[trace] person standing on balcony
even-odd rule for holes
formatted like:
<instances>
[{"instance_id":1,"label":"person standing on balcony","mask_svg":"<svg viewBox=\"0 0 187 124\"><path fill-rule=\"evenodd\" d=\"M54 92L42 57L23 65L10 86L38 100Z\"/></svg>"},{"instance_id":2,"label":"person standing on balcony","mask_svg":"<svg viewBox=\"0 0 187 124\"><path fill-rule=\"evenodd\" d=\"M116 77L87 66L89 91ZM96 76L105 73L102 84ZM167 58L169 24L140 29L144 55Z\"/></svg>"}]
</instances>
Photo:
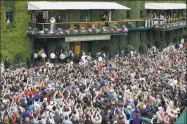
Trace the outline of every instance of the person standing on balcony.
<instances>
[{"instance_id":1,"label":"person standing on balcony","mask_svg":"<svg viewBox=\"0 0 187 124\"><path fill-rule=\"evenodd\" d=\"M56 18L56 22L59 22L57 23L62 22L62 19L60 15Z\"/></svg>"},{"instance_id":2,"label":"person standing on balcony","mask_svg":"<svg viewBox=\"0 0 187 124\"><path fill-rule=\"evenodd\" d=\"M169 22L170 16L168 15L166 17L167 21L167 25Z\"/></svg>"},{"instance_id":3,"label":"person standing on balcony","mask_svg":"<svg viewBox=\"0 0 187 124\"><path fill-rule=\"evenodd\" d=\"M51 31L54 32L55 28L55 24L54 24L56 21L54 17L53 16L50 20L51 24Z\"/></svg>"},{"instance_id":4,"label":"person standing on balcony","mask_svg":"<svg viewBox=\"0 0 187 124\"><path fill-rule=\"evenodd\" d=\"M56 21L57 23L61 23L62 21L62 19L60 15L56 17ZM57 25L56 27L58 28L62 28L61 25Z\"/></svg>"},{"instance_id":5,"label":"person standing on balcony","mask_svg":"<svg viewBox=\"0 0 187 124\"><path fill-rule=\"evenodd\" d=\"M43 13L43 20L44 24L46 22L48 22L48 13L49 12L45 11Z\"/></svg>"},{"instance_id":6,"label":"person standing on balcony","mask_svg":"<svg viewBox=\"0 0 187 124\"><path fill-rule=\"evenodd\" d=\"M152 18L155 19L156 18L156 14L154 13L153 12Z\"/></svg>"}]
</instances>

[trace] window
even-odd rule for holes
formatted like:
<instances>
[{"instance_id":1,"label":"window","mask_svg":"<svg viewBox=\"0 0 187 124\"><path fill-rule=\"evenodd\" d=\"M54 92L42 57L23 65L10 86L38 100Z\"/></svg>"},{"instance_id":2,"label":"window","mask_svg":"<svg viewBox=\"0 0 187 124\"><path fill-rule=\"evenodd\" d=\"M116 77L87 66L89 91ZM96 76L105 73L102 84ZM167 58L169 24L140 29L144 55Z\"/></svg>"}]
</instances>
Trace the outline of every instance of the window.
<instances>
[{"instance_id":1,"label":"window","mask_svg":"<svg viewBox=\"0 0 187 124\"><path fill-rule=\"evenodd\" d=\"M101 21L109 21L109 11L101 11L100 14Z\"/></svg>"},{"instance_id":2,"label":"window","mask_svg":"<svg viewBox=\"0 0 187 124\"><path fill-rule=\"evenodd\" d=\"M12 23L13 19L12 15L12 11L6 11L6 23Z\"/></svg>"},{"instance_id":3,"label":"window","mask_svg":"<svg viewBox=\"0 0 187 124\"><path fill-rule=\"evenodd\" d=\"M129 19L130 17L130 11L128 9L126 12L126 18Z\"/></svg>"},{"instance_id":4,"label":"window","mask_svg":"<svg viewBox=\"0 0 187 124\"><path fill-rule=\"evenodd\" d=\"M150 10L146 10L146 15L147 17L151 17L151 13Z\"/></svg>"},{"instance_id":5,"label":"window","mask_svg":"<svg viewBox=\"0 0 187 124\"><path fill-rule=\"evenodd\" d=\"M89 11L81 11L80 20L82 22L88 22L90 20L89 17Z\"/></svg>"},{"instance_id":6,"label":"window","mask_svg":"<svg viewBox=\"0 0 187 124\"><path fill-rule=\"evenodd\" d=\"M143 18L143 10L140 10L140 18Z\"/></svg>"},{"instance_id":7,"label":"window","mask_svg":"<svg viewBox=\"0 0 187 124\"><path fill-rule=\"evenodd\" d=\"M62 22L68 22L68 11L63 11L61 14L62 18Z\"/></svg>"}]
</instances>

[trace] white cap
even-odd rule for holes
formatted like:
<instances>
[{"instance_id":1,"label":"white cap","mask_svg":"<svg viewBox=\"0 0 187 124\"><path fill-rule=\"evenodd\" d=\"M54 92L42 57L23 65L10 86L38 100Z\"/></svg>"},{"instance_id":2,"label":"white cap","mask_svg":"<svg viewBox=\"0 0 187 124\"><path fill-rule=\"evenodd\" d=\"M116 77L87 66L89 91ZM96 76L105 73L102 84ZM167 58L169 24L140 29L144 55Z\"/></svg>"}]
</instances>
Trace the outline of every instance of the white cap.
<instances>
[{"instance_id":1,"label":"white cap","mask_svg":"<svg viewBox=\"0 0 187 124\"><path fill-rule=\"evenodd\" d=\"M132 108L129 104L127 107L127 108L131 109Z\"/></svg>"}]
</instances>

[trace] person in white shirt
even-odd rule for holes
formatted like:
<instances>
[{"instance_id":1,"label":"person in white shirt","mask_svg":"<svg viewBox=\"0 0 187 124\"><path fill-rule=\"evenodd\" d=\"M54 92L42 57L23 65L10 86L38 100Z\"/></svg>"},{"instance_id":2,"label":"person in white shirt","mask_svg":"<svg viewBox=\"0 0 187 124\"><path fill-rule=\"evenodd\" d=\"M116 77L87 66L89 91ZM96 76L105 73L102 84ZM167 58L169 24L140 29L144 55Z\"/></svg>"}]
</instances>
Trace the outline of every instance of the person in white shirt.
<instances>
[{"instance_id":1,"label":"person in white shirt","mask_svg":"<svg viewBox=\"0 0 187 124\"><path fill-rule=\"evenodd\" d=\"M102 62L102 58L103 57L99 56L98 61L101 62Z\"/></svg>"},{"instance_id":2,"label":"person in white shirt","mask_svg":"<svg viewBox=\"0 0 187 124\"><path fill-rule=\"evenodd\" d=\"M55 61L56 55L53 53L50 54L51 62L54 63Z\"/></svg>"},{"instance_id":3,"label":"person in white shirt","mask_svg":"<svg viewBox=\"0 0 187 124\"><path fill-rule=\"evenodd\" d=\"M37 66L38 55L35 51L34 56L34 66Z\"/></svg>"},{"instance_id":4,"label":"person in white shirt","mask_svg":"<svg viewBox=\"0 0 187 124\"><path fill-rule=\"evenodd\" d=\"M84 52L83 55L81 57L81 61L84 62L86 58L86 56Z\"/></svg>"},{"instance_id":5,"label":"person in white shirt","mask_svg":"<svg viewBox=\"0 0 187 124\"><path fill-rule=\"evenodd\" d=\"M181 49L183 48L183 44L181 42L179 45L180 50Z\"/></svg>"},{"instance_id":6,"label":"person in white shirt","mask_svg":"<svg viewBox=\"0 0 187 124\"><path fill-rule=\"evenodd\" d=\"M61 62L65 60L66 58L66 56L62 53L61 52L59 59L60 57Z\"/></svg>"},{"instance_id":7,"label":"person in white shirt","mask_svg":"<svg viewBox=\"0 0 187 124\"><path fill-rule=\"evenodd\" d=\"M51 30L49 31L54 32L55 28L55 24L54 24L56 21L54 17L53 16L50 20L51 24Z\"/></svg>"},{"instance_id":8,"label":"person in white shirt","mask_svg":"<svg viewBox=\"0 0 187 124\"><path fill-rule=\"evenodd\" d=\"M133 57L134 55L134 51L130 51L130 56Z\"/></svg>"},{"instance_id":9,"label":"person in white shirt","mask_svg":"<svg viewBox=\"0 0 187 124\"><path fill-rule=\"evenodd\" d=\"M2 64L0 64L0 69L1 75L4 71L4 65Z\"/></svg>"},{"instance_id":10,"label":"person in white shirt","mask_svg":"<svg viewBox=\"0 0 187 124\"><path fill-rule=\"evenodd\" d=\"M85 57L84 64L85 65L89 64L88 63L87 57Z\"/></svg>"}]
</instances>

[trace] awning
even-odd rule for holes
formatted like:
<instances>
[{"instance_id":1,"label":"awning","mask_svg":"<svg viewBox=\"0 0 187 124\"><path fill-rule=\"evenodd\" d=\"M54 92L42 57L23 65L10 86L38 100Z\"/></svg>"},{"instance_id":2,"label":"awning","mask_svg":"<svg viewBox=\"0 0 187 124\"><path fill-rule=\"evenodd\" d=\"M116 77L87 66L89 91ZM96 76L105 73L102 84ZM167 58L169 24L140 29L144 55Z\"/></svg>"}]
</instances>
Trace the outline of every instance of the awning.
<instances>
[{"instance_id":1,"label":"awning","mask_svg":"<svg viewBox=\"0 0 187 124\"><path fill-rule=\"evenodd\" d=\"M145 9L151 9L164 10L179 9L186 9L186 4L182 3L145 3Z\"/></svg>"},{"instance_id":2,"label":"awning","mask_svg":"<svg viewBox=\"0 0 187 124\"><path fill-rule=\"evenodd\" d=\"M41 1L37 2L28 2L28 10L115 10L119 9L124 10L130 10L130 8L124 6L114 2L50 2L44 1Z\"/></svg>"}]
</instances>

